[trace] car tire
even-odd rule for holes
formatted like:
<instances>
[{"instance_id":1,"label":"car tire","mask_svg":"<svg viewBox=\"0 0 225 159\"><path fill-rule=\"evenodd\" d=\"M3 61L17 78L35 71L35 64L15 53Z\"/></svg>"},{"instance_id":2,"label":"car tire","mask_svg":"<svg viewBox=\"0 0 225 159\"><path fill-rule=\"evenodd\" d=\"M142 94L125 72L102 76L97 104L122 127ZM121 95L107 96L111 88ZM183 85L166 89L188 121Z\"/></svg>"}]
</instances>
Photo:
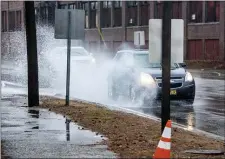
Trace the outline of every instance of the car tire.
<instances>
[{"instance_id":1,"label":"car tire","mask_svg":"<svg viewBox=\"0 0 225 159\"><path fill-rule=\"evenodd\" d=\"M118 98L118 96L116 92L116 89L113 82L109 83L108 84L108 97L111 99L116 101Z\"/></svg>"},{"instance_id":2,"label":"car tire","mask_svg":"<svg viewBox=\"0 0 225 159\"><path fill-rule=\"evenodd\" d=\"M128 96L132 103L134 103L136 100L136 93L133 86L130 85L129 87Z\"/></svg>"},{"instance_id":3,"label":"car tire","mask_svg":"<svg viewBox=\"0 0 225 159\"><path fill-rule=\"evenodd\" d=\"M130 99L132 103L137 103L140 97L139 94L140 94L137 89L134 89L136 88L132 85L130 86L129 87L129 92L128 90L129 93L128 98L129 96L129 101Z\"/></svg>"},{"instance_id":4,"label":"car tire","mask_svg":"<svg viewBox=\"0 0 225 159\"><path fill-rule=\"evenodd\" d=\"M194 102L194 98L189 98L191 99L187 99L186 102L188 105L192 105Z\"/></svg>"}]
</instances>

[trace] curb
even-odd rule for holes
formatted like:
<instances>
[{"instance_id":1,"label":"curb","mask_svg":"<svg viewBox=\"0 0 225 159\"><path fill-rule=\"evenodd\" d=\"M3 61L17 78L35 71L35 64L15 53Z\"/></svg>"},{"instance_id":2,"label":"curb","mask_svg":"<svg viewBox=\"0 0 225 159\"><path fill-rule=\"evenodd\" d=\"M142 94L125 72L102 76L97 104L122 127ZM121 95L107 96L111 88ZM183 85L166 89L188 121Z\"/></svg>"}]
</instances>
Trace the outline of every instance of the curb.
<instances>
[{"instance_id":1,"label":"curb","mask_svg":"<svg viewBox=\"0 0 225 159\"><path fill-rule=\"evenodd\" d=\"M161 119L157 117L150 115L145 114L140 112L129 109L124 108L117 106L111 105L107 105L96 102L93 102L77 98L71 98L71 100L73 100L84 103L89 104L93 104L97 106L104 107L113 110L119 110L126 113L129 113L150 119L155 120L153 121L161 122ZM192 129L194 130L188 130L184 125L174 122L172 122L173 126L177 128L184 129L182 130L188 131L194 133L198 135L202 135L206 137L212 138L218 140L224 141L225 139L225 137L217 135L201 130L194 128ZM65 97L58 94L52 97L55 97L61 99L65 99Z\"/></svg>"}]
</instances>

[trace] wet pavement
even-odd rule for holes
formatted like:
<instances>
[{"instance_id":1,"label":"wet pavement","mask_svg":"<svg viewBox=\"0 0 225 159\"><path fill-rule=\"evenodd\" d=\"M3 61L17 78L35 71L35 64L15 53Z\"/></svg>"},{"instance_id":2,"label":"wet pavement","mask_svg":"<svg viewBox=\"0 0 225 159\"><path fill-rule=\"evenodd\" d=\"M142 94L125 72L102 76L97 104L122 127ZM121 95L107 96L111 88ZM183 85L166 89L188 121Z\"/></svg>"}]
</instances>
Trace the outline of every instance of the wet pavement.
<instances>
[{"instance_id":1,"label":"wet pavement","mask_svg":"<svg viewBox=\"0 0 225 159\"><path fill-rule=\"evenodd\" d=\"M183 101L171 101L171 118L173 121L186 126L190 130L195 128L217 135L223 137L225 136L225 127L224 129L225 119L225 81L223 80L213 80L207 79L195 78L196 86L196 97L193 105L189 105ZM146 106L142 106L138 107L132 106L131 107L124 105L125 108L127 108L138 111L143 113L152 115L161 118L161 102L156 105Z\"/></svg>"},{"instance_id":2,"label":"wet pavement","mask_svg":"<svg viewBox=\"0 0 225 159\"><path fill-rule=\"evenodd\" d=\"M14 96L13 100L6 97L2 99L1 108L1 139L4 143L3 145L4 153L13 158L81 158L115 158L116 156L114 153L107 150L107 146L99 144L98 143L106 139L100 135L90 131L86 130L72 122L68 119L63 117L62 115L56 114L45 109L35 108L29 108L25 106L27 101L25 97L21 97L17 98Z\"/></svg>"}]
</instances>

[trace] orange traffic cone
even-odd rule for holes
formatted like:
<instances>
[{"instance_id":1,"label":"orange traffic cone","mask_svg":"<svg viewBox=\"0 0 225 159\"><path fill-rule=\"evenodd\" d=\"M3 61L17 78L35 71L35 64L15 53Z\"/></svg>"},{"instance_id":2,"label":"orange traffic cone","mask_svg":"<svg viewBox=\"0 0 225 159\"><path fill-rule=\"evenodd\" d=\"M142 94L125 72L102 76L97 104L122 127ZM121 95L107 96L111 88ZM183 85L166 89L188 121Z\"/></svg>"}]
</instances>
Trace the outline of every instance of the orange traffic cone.
<instances>
[{"instance_id":1,"label":"orange traffic cone","mask_svg":"<svg viewBox=\"0 0 225 159\"><path fill-rule=\"evenodd\" d=\"M168 121L165 128L164 129L162 136L157 147L155 152L153 156L154 159L162 158L165 159L169 159L170 157L171 141L171 120L168 120Z\"/></svg>"}]
</instances>

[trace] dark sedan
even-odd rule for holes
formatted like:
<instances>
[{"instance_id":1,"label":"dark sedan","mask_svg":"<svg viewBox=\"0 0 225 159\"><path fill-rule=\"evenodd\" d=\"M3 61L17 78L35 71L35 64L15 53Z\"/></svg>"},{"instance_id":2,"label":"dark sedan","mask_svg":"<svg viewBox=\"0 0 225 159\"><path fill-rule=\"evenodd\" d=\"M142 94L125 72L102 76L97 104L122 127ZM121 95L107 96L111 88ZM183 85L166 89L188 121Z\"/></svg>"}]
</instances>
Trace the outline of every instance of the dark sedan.
<instances>
[{"instance_id":1,"label":"dark sedan","mask_svg":"<svg viewBox=\"0 0 225 159\"><path fill-rule=\"evenodd\" d=\"M109 97L115 100L120 96L125 96L129 98L133 101L141 98L145 101L153 100L157 100L161 99L162 89L162 71L160 63L149 63L149 54L148 50L122 50L117 52L117 53L113 60L114 62L114 66L108 77L108 93ZM190 72L186 71L183 65L175 63L171 65L171 75L170 86L171 90L170 93L171 99L178 99L185 100L191 103L193 103L195 96L195 82Z\"/></svg>"}]
</instances>

